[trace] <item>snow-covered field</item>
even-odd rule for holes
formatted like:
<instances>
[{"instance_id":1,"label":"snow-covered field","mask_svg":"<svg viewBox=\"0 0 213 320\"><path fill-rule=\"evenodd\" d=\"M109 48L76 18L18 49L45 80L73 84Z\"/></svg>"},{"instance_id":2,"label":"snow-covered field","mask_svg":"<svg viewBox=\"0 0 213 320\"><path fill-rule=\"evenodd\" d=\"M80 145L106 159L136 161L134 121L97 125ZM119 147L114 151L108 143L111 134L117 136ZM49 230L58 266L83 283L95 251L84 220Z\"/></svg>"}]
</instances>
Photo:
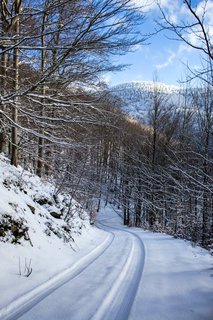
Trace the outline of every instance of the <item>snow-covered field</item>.
<instances>
[{"instance_id":1,"label":"snow-covered field","mask_svg":"<svg viewBox=\"0 0 213 320\"><path fill-rule=\"evenodd\" d=\"M15 241L14 229L9 227L6 233L1 232L0 251L1 262L0 267L0 319L45 320L91 320L123 320L127 319L136 320L213 320L213 258L208 251L197 247L192 247L189 242L175 239L170 236L122 226L121 219L111 207L102 208L96 223L97 227L90 225L88 217L81 209L77 203L73 201L72 206L73 217L69 223L65 222L63 218L57 219L52 216L52 212L60 213L63 208L63 217L67 212L67 204L70 200L68 196L60 194L54 201L54 188L48 181L44 182L28 172L9 166L7 159L1 156L0 161L0 230L5 217L11 216L12 222L19 221L19 236L24 235L17 241L21 244L11 243ZM74 240L62 236L65 224L71 231ZM45 203L40 199L48 199L49 203ZM32 273L28 272L32 267Z\"/></svg>"}]
</instances>

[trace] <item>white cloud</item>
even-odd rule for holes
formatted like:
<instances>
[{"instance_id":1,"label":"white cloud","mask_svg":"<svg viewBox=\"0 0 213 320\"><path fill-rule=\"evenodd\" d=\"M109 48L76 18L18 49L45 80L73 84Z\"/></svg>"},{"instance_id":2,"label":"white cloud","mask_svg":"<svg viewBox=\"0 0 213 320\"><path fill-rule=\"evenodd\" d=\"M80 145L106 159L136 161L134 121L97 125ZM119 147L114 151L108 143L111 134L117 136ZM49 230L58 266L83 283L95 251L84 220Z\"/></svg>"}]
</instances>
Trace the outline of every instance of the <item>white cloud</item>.
<instances>
[{"instance_id":1,"label":"white cloud","mask_svg":"<svg viewBox=\"0 0 213 320\"><path fill-rule=\"evenodd\" d=\"M208 2L204 1L201 1L197 7L196 12L200 17L203 17L203 22L208 33L210 38L213 37L213 0L209 0Z\"/></svg>"},{"instance_id":2,"label":"white cloud","mask_svg":"<svg viewBox=\"0 0 213 320\"><path fill-rule=\"evenodd\" d=\"M101 80L105 83L108 84L110 84L111 80L112 80L112 76L109 74L105 74L101 76Z\"/></svg>"},{"instance_id":3,"label":"white cloud","mask_svg":"<svg viewBox=\"0 0 213 320\"><path fill-rule=\"evenodd\" d=\"M132 49L134 51L142 51L144 47L144 45L142 44L137 44L133 46Z\"/></svg>"},{"instance_id":4,"label":"white cloud","mask_svg":"<svg viewBox=\"0 0 213 320\"><path fill-rule=\"evenodd\" d=\"M165 62L158 64L154 65L157 70L160 70L172 65L175 59L175 63L183 63L183 60L185 64L187 61L192 59L192 52L194 49L186 44L185 43L181 43L175 52L171 50L169 50L169 54Z\"/></svg>"},{"instance_id":5,"label":"white cloud","mask_svg":"<svg viewBox=\"0 0 213 320\"><path fill-rule=\"evenodd\" d=\"M172 64L174 60L176 57L176 53L172 51L170 51L170 53L167 59L164 63L155 65L155 68L158 70L164 69L165 68Z\"/></svg>"},{"instance_id":6,"label":"white cloud","mask_svg":"<svg viewBox=\"0 0 213 320\"><path fill-rule=\"evenodd\" d=\"M176 2L169 0L132 0L132 3L137 6L140 7L141 7L144 12L153 10L158 8L158 4L160 5L162 9L170 10L169 11L171 15L171 13L174 14L175 12L177 7L177 3L175 3L179 1L176 1Z\"/></svg>"},{"instance_id":7,"label":"white cloud","mask_svg":"<svg viewBox=\"0 0 213 320\"><path fill-rule=\"evenodd\" d=\"M198 5L196 9L196 13L200 16L202 16L205 11L205 19L206 21L204 22L208 23L213 24L213 0L208 0L207 2L205 1L201 1Z\"/></svg>"},{"instance_id":8,"label":"white cloud","mask_svg":"<svg viewBox=\"0 0 213 320\"><path fill-rule=\"evenodd\" d=\"M167 0L156 0L160 5L165 14L171 23L175 25L192 25L191 30L188 28L182 30L182 36L193 46L198 46L203 47L201 46L205 45L203 30L197 23L197 21L193 15L187 7L183 2L179 0L175 1ZM213 35L213 0L202 0L193 8L200 19L205 29L205 31L209 40L210 44L212 43ZM183 51L187 48L183 47L179 49Z\"/></svg>"},{"instance_id":9,"label":"white cloud","mask_svg":"<svg viewBox=\"0 0 213 320\"><path fill-rule=\"evenodd\" d=\"M143 11L150 11L158 8L158 3L162 9L167 13L171 22L177 22L183 16L190 18L191 15L188 9L184 3L183 5L183 1L178 0L172 1L174 0L132 0L132 3L137 6L141 7ZM205 19L204 23L209 23L207 24L213 25L213 0L201 0L194 9L195 9L197 14L198 14L201 18L205 10Z\"/></svg>"},{"instance_id":10,"label":"white cloud","mask_svg":"<svg viewBox=\"0 0 213 320\"><path fill-rule=\"evenodd\" d=\"M200 19L205 29L205 32L210 43L212 42L213 32L213 0L209 0L207 1L200 1L200 3L196 6L198 7L193 8ZM192 27L191 32L185 35L187 40L194 46L198 46L202 47L204 43L204 47L205 45L204 34L202 28L198 25L196 25ZM185 19L186 21L186 18L188 23L192 23L197 22L195 18L190 14L189 10L185 10Z\"/></svg>"},{"instance_id":11,"label":"white cloud","mask_svg":"<svg viewBox=\"0 0 213 320\"><path fill-rule=\"evenodd\" d=\"M136 7L140 7L143 12L147 12L155 8L156 8L156 0L132 0L132 2Z\"/></svg>"},{"instance_id":12,"label":"white cloud","mask_svg":"<svg viewBox=\"0 0 213 320\"><path fill-rule=\"evenodd\" d=\"M177 51L178 55L180 54L189 53L194 50L194 49L185 43L184 42L180 44L178 49Z\"/></svg>"}]
</instances>

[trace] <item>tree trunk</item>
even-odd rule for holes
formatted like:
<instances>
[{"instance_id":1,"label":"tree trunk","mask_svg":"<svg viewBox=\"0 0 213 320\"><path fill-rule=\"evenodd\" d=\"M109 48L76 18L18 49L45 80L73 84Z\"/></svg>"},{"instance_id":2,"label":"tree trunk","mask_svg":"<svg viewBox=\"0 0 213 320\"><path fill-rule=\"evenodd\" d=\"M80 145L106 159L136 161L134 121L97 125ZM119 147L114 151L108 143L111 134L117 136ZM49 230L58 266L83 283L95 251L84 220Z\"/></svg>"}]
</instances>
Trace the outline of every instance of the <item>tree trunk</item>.
<instances>
[{"instance_id":1,"label":"tree trunk","mask_svg":"<svg viewBox=\"0 0 213 320\"><path fill-rule=\"evenodd\" d=\"M11 150L11 164L15 166L19 165L18 164L18 131L16 125L14 125L18 123L18 111L17 107L18 103L18 96L16 95L18 91L19 87L19 50L18 46L19 42L20 24L19 16L21 7L21 0L15 0L14 5L16 18L14 23L15 35L16 36L14 52L13 53L13 58L14 78L14 88L15 94L14 103L12 111L12 119L14 123L13 127L12 128L12 134L11 141L12 145Z\"/></svg>"},{"instance_id":2,"label":"tree trunk","mask_svg":"<svg viewBox=\"0 0 213 320\"><path fill-rule=\"evenodd\" d=\"M43 173L44 149L44 140L43 135L44 137L44 131L43 126L40 130L40 136L38 140L38 155L37 170L37 174L40 178L41 177ZM45 70L46 62L46 50L44 49L45 45L45 35L46 21L47 17L46 13L44 13L42 25L41 41L41 45L43 49L41 52L41 72L42 76ZM41 119L41 121L44 116L44 110L45 98L43 98L42 101L40 113ZM45 84L46 83L42 84L42 95L45 96L46 92L46 88Z\"/></svg>"},{"instance_id":3,"label":"tree trunk","mask_svg":"<svg viewBox=\"0 0 213 320\"><path fill-rule=\"evenodd\" d=\"M5 95L6 81L6 52L4 52L2 53L1 62L1 93L3 97ZM0 152L8 153L8 140L6 130L6 128L1 125L0 140ZM1 109L3 112L4 114L5 110L5 106L3 102L1 104ZM4 122L3 115L1 115L0 121ZM2 48L3 52L5 49L5 48L3 45Z\"/></svg>"}]
</instances>

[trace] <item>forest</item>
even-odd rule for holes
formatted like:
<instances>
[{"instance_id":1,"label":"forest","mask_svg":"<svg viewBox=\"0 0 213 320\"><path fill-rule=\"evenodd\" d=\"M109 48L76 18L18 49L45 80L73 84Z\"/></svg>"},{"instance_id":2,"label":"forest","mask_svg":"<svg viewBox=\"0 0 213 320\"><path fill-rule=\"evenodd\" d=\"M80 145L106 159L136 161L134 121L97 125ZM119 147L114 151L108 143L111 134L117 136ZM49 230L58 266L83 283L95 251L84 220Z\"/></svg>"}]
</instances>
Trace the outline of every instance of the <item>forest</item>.
<instances>
[{"instance_id":1,"label":"forest","mask_svg":"<svg viewBox=\"0 0 213 320\"><path fill-rule=\"evenodd\" d=\"M201 39L201 44L195 48L203 54L203 68L198 72L190 71L190 78L179 93L179 98L176 104L171 104L155 84L151 99L152 103L146 123L141 120L134 119L121 110L125 102L116 96L110 88L100 80L102 74L108 71L121 70L123 66L114 64L112 58L126 53L137 45L145 42L147 37L140 31L145 19L143 8L137 7L133 0L92 0L88 1L76 0L1 0L0 14L0 150L11 159L11 164L15 166L21 165L44 179L54 180L56 185L55 194L66 191L88 211L93 222L100 206L101 200L123 210L123 224L167 233L182 238L190 240L210 249L213 244L213 97L212 40L202 20L193 9L190 1L184 1L195 22L190 25L175 25L158 6L163 16L159 28L168 28L182 41L190 45L184 32L193 33ZM189 80L198 79L196 87Z\"/></svg>"}]
</instances>

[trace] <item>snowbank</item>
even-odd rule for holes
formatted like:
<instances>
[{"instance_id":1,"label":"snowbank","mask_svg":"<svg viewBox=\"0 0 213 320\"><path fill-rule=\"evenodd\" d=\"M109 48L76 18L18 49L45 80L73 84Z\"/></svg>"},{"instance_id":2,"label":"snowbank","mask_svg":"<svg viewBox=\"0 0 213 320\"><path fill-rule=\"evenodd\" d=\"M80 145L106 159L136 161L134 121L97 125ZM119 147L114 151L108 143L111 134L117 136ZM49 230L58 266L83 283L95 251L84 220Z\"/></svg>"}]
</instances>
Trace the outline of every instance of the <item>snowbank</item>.
<instances>
[{"instance_id":1,"label":"snowbank","mask_svg":"<svg viewBox=\"0 0 213 320\"><path fill-rule=\"evenodd\" d=\"M10 165L8 159L0 154L0 254L1 258L0 271L0 293L1 299L0 304L0 308L13 301L69 267L76 261L91 251L106 239L107 234L90 225L88 216L82 209L80 205L73 200L71 201L70 196L66 194L61 194L55 195L55 187L47 181L42 180L38 177L20 167L16 168Z\"/></svg>"}]
</instances>

